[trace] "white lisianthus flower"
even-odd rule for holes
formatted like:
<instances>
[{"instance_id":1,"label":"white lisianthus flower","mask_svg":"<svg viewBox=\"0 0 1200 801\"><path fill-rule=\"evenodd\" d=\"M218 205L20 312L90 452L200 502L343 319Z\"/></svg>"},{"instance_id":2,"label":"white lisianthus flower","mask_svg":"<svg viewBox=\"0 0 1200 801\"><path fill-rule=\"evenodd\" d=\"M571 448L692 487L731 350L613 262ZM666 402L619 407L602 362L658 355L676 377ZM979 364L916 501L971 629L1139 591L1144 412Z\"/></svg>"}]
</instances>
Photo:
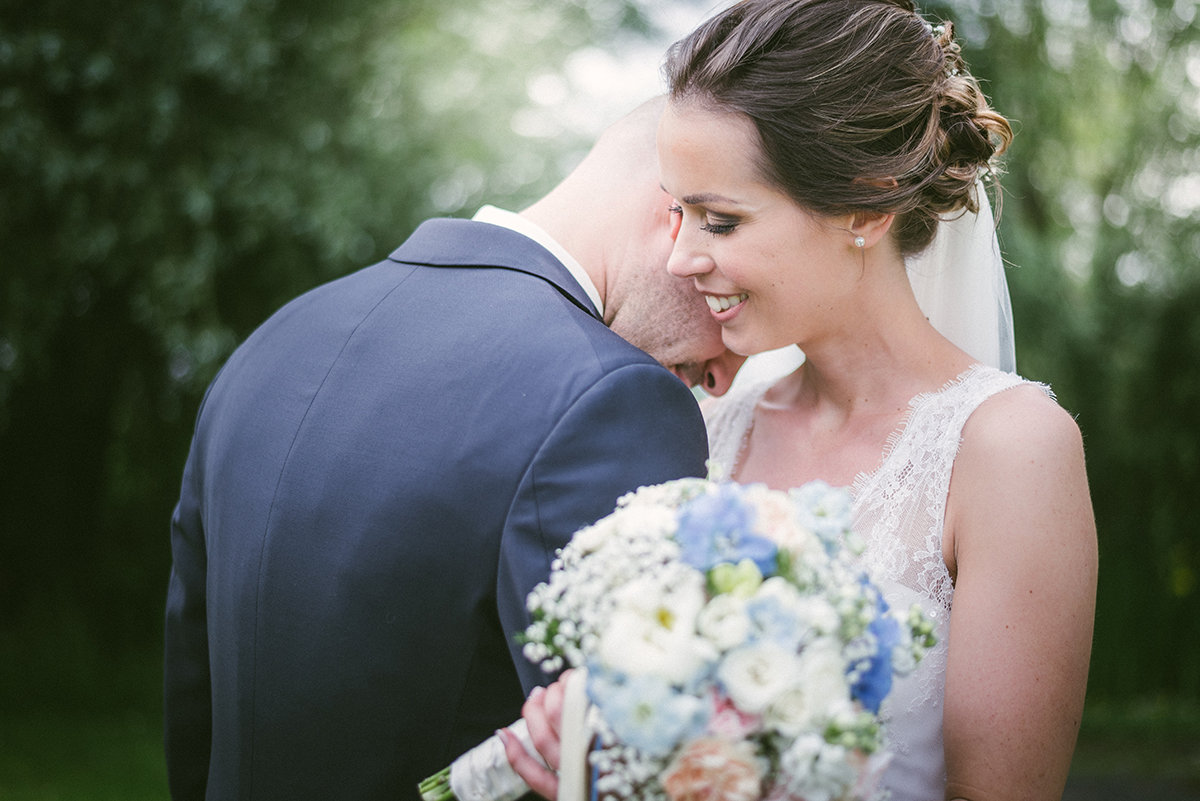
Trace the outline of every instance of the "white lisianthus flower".
<instances>
[{"instance_id":1,"label":"white lisianthus flower","mask_svg":"<svg viewBox=\"0 0 1200 801\"><path fill-rule=\"evenodd\" d=\"M751 622L746 613L746 601L731 594L721 594L713 598L702 610L697 619L698 631L722 652L743 644L750 632Z\"/></svg>"},{"instance_id":2,"label":"white lisianthus flower","mask_svg":"<svg viewBox=\"0 0 1200 801\"><path fill-rule=\"evenodd\" d=\"M820 635L827 636L836 634L840 628L841 620L835 608L823 597L810 595L799 599L798 612L800 618L806 620L813 629Z\"/></svg>"},{"instance_id":3,"label":"white lisianthus flower","mask_svg":"<svg viewBox=\"0 0 1200 801\"><path fill-rule=\"evenodd\" d=\"M821 638L807 646L798 657L796 671L791 678L791 685L777 695L766 709L764 715L765 724L785 735L793 737L822 723L850 711L849 690L845 675L846 665L837 642L831 638Z\"/></svg>"},{"instance_id":4,"label":"white lisianthus flower","mask_svg":"<svg viewBox=\"0 0 1200 801\"><path fill-rule=\"evenodd\" d=\"M792 583L781 577L775 576L765 580L754 595L759 598L775 598L782 608L798 614L804 600L799 590Z\"/></svg>"},{"instance_id":5,"label":"white lisianthus flower","mask_svg":"<svg viewBox=\"0 0 1200 801\"><path fill-rule=\"evenodd\" d=\"M766 728L776 731L787 737L794 737L805 731L816 716L814 713L819 702L806 688L799 685L793 685L780 693L767 708L763 716L763 722Z\"/></svg>"},{"instance_id":6,"label":"white lisianthus flower","mask_svg":"<svg viewBox=\"0 0 1200 801\"><path fill-rule=\"evenodd\" d=\"M630 675L658 676L673 684L685 685L710 662L717 658L717 651L708 641L696 633L696 618L705 601L703 577L695 570L688 568L671 574L669 582L657 577L643 576L633 581L617 592L615 610L600 634L597 651L604 667Z\"/></svg>"},{"instance_id":7,"label":"white lisianthus flower","mask_svg":"<svg viewBox=\"0 0 1200 801\"><path fill-rule=\"evenodd\" d=\"M660 625L669 630L684 630L694 633L696 616L705 604L705 580L698 570L685 566L677 566L675 570L641 576L627 583L616 592L614 599L618 610L630 610L654 619Z\"/></svg>"},{"instance_id":8,"label":"white lisianthus flower","mask_svg":"<svg viewBox=\"0 0 1200 801\"><path fill-rule=\"evenodd\" d=\"M759 714L783 692L793 685L800 670L799 656L770 641L759 641L733 650L726 654L719 667L717 675L733 703L743 712L750 714Z\"/></svg>"},{"instance_id":9,"label":"white lisianthus flower","mask_svg":"<svg viewBox=\"0 0 1200 801\"><path fill-rule=\"evenodd\" d=\"M792 679L793 684L778 695L764 712L764 723L784 735L794 737L840 715L850 712L852 708L848 699L849 689L845 675L846 664L836 641L831 638L822 638L807 646L798 657L798 670Z\"/></svg>"}]
</instances>

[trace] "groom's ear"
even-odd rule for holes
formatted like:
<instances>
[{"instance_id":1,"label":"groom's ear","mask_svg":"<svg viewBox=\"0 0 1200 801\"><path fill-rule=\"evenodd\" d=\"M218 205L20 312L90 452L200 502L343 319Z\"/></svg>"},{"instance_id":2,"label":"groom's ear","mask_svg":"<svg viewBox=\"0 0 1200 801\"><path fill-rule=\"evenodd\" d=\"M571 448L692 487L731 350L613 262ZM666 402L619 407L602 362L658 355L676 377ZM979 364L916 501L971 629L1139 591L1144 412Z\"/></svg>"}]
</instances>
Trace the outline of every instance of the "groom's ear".
<instances>
[{"instance_id":1,"label":"groom's ear","mask_svg":"<svg viewBox=\"0 0 1200 801\"><path fill-rule=\"evenodd\" d=\"M668 229L672 242L676 241L682 225L682 206L660 185L663 193L665 208L668 218Z\"/></svg>"},{"instance_id":2,"label":"groom's ear","mask_svg":"<svg viewBox=\"0 0 1200 801\"><path fill-rule=\"evenodd\" d=\"M669 226L670 236L673 242L677 240L682 224L683 215L680 206L673 201L672 199L669 212L670 216Z\"/></svg>"}]
</instances>

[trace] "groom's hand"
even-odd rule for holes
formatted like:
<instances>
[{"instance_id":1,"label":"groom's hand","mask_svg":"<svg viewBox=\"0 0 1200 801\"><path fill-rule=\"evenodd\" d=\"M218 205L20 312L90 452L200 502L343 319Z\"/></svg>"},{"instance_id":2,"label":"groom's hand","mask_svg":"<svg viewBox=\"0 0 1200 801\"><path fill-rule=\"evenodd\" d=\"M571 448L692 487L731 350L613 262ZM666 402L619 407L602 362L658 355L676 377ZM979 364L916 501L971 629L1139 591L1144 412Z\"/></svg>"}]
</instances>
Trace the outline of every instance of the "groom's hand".
<instances>
[{"instance_id":1,"label":"groom's hand","mask_svg":"<svg viewBox=\"0 0 1200 801\"><path fill-rule=\"evenodd\" d=\"M522 713L527 725L530 737L538 751L551 770L546 770L525 749L518 739L505 728L497 732L504 744L506 755L510 764L534 792L548 799L555 799L558 791L558 772L560 761L560 731L562 720L563 699L567 680L571 672L567 670L553 685L545 689L538 687L533 690L523 706Z\"/></svg>"}]
</instances>

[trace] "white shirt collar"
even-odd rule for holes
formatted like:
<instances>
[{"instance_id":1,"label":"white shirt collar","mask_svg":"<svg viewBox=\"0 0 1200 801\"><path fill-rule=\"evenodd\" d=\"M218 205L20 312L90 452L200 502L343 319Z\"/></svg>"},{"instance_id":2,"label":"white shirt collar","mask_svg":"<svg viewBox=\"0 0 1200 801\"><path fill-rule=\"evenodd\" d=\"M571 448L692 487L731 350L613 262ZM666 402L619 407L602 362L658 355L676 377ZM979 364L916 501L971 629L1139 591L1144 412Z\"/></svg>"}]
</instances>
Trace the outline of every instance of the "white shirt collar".
<instances>
[{"instance_id":1,"label":"white shirt collar","mask_svg":"<svg viewBox=\"0 0 1200 801\"><path fill-rule=\"evenodd\" d=\"M602 320L604 315L604 305L596 288L590 277L579 263L556 241L539 226L518 214L489 205L483 205L471 219L510 229L531 239L546 249L560 261L576 280L595 306Z\"/></svg>"}]
</instances>

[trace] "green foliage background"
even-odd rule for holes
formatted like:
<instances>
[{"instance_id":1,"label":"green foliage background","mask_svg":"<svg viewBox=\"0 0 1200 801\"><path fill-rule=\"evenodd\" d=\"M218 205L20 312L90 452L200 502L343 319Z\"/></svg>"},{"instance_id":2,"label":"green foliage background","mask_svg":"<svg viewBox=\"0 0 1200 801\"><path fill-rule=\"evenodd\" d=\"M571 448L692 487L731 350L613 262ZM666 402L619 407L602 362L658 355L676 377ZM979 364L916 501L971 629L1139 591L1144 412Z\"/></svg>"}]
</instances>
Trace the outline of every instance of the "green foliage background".
<instances>
[{"instance_id":1,"label":"green foliage background","mask_svg":"<svg viewBox=\"0 0 1200 801\"><path fill-rule=\"evenodd\" d=\"M381 0L137 0L77 2L0 3L0 457L0 698L13 707L47 704L76 708L128 697L120 665L128 654L158 647L169 560L166 532L194 416L204 388L233 348L273 311L299 292L387 256L423 218L491 202L518 207L554 183L568 157L584 144L571 136L519 137L510 123L519 110L532 114L525 84L586 44L646 27L634 7L617 0L588 2Z\"/></svg>"},{"instance_id":2,"label":"green foliage background","mask_svg":"<svg viewBox=\"0 0 1200 801\"><path fill-rule=\"evenodd\" d=\"M1001 231L1013 297L1019 372L1053 385L1063 406L1075 414L1084 436L1101 550L1100 582L1089 696L1091 700L1156 696L1195 699L1200 695L1200 599L1196 585L1200 540L1200 182L1200 33L1195 2L1047 0L1041 3L961 2L945 10L969 38L968 60L998 108L1017 122L1018 133L1008 159Z\"/></svg>"},{"instance_id":3,"label":"green foliage background","mask_svg":"<svg viewBox=\"0 0 1200 801\"><path fill-rule=\"evenodd\" d=\"M277 307L301 291L384 257L428 215L470 212L483 201L516 208L554 184L585 142L550 125L527 92L530 78L560 70L570 52L649 32L643 5L623 0L290 0L142 0L9 2L0 15L0 710L123 706L145 698L145 655L157 651L168 567L167 525L202 389L235 346ZM1001 237L1009 261L1022 374L1051 383L1084 432L1101 543L1101 579L1090 698L1200 697L1200 504L1200 65L1200 25L1194 0L957 0L922 5L928 16L956 21L970 62L997 107L1018 123L1005 181Z\"/></svg>"}]
</instances>

